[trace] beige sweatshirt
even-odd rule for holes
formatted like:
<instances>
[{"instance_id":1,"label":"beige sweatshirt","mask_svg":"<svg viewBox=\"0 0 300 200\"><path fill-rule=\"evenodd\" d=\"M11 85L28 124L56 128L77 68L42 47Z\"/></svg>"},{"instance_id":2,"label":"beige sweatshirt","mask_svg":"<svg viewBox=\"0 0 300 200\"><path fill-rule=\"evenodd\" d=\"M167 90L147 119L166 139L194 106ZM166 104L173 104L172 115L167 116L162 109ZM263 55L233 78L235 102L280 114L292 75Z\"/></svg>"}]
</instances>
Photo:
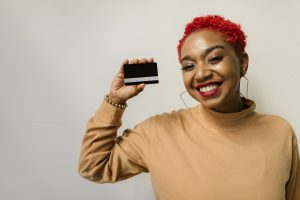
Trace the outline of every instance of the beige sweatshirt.
<instances>
[{"instance_id":1,"label":"beige sweatshirt","mask_svg":"<svg viewBox=\"0 0 300 200\"><path fill-rule=\"evenodd\" d=\"M149 172L151 177L153 187L157 200L290 200L300 200L300 185L299 158L296 137L291 126L282 118L270 115L259 114L254 111L255 102L248 100L249 108L237 113L218 113L200 105L196 107L163 114L151 117L132 129L126 129L122 135L116 138L118 129L121 125L121 117L124 110L118 109L104 101L93 117L88 121L86 133L83 140L79 164L79 172L81 176L95 182L103 183L120 181L142 172Z\"/></svg>"}]
</instances>

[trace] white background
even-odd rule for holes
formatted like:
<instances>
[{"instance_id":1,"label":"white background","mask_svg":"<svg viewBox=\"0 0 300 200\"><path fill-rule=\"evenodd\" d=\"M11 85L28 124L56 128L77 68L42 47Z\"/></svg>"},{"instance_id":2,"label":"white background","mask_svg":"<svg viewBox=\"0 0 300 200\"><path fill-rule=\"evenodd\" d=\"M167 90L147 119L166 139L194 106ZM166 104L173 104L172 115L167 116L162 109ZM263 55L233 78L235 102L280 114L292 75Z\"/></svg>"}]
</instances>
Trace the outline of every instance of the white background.
<instances>
[{"instance_id":1,"label":"white background","mask_svg":"<svg viewBox=\"0 0 300 200\"><path fill-rule=\"evenodd\" d=\"M83 199L94 200L104 199L113 200L124 199L128 200L155 199L148 174L142 174L119 183L102 185L89 182L79 176L77 170L80 147L87 121L101 103L104 95L108 92L112 78L119 68L120 63L126 58L145 57L154 57L158 63L160 84L147 86L141 95L131 100L124 116L122 130L126 127L130 127L152 115L185 107L178 96L184 90L180 68L177 58L176 46L183 33L185 24L196 16L210 14L220 14L240 24L248 36L247 50L250 57L250 64L248 74L249 84L249 97L257 102L257 112L280 115L285 118L292 124L299 136L300 132L299 111L300 94L298 80L300 73L300 1L293 0L279 1L270 0L264 1L178 0L118 1L84 0L0 0L0 160L0 200L79 200Z\"/></svg>"}]
</instances>

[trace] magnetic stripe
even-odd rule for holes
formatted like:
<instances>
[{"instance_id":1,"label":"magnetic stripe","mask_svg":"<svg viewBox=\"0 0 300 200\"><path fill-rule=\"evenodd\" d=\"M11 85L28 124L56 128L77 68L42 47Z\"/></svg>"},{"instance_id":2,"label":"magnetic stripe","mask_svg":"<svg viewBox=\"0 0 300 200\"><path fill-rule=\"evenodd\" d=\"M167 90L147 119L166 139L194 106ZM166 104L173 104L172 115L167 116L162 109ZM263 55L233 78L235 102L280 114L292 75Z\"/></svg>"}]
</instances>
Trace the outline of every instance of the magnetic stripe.
<instances>
[{"instance_id":1,"label":"magnetic stripe","mask_svg":"<svg viewBox=\"0 0 300 200\"><path fill-rule=\"evenodd\" d=\"M131 78L126 78L124 79L126 83L135 82L151 81L156 81L158 80L158 76L152 76L150 77L145 77Z\"/></svg>"}]
</instances>

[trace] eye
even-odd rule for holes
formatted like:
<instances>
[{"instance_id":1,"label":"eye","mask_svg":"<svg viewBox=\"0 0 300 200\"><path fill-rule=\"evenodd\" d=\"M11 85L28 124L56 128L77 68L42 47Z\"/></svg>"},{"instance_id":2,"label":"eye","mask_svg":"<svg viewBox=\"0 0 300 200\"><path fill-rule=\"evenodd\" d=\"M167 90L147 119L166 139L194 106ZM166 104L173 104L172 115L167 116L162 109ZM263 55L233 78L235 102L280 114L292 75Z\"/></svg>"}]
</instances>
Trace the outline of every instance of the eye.
<instances>
[{"instance_id":1,"label":"eye","mask_svg":"<svg viewBox=\"0 0 300 200\"><path fill-rule=\"evenodd\" d=\"M192 71L194 69L194 65L192 64L187 65L183 66L181 70L184 71Z\"/></svg>"},{"instance_id":2,"label":"eye","mask_svg":"<svg viewBox=\"0 0 300 200\"><path fill-rule=\"evenodd\" d=\"M221 56L215 56L213 57L212 57L207 61L211 64L215 64L221 61L222 61L223 57Z\"/></svg>"}]
</instances>

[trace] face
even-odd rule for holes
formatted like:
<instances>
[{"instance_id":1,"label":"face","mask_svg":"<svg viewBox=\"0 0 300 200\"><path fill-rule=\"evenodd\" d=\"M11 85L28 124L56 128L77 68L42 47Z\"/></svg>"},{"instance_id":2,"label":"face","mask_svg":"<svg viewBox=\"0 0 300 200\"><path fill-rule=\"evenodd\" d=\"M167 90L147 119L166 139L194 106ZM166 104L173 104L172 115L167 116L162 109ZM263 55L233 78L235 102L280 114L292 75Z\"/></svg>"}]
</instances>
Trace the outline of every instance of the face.
<instances>
[{"instance_id":1,"label":"face","mask_svg":"<svg viewBox=\"0 0 300 200\"><path fill-rule=\"evenodd\" d=\"M240 97L239 86L240 79L246 72L248 65L248 57L246 53L243 54L241 58L238 57L233 47L225 41L221 33L206 30L202 30L193 33L186 38L181 50L181 60L183 80L187 91L194 99L200 102L205 106L214 110L222 112L232 112L240 110L243 105Z\"/></svg>"}]
</instances>

